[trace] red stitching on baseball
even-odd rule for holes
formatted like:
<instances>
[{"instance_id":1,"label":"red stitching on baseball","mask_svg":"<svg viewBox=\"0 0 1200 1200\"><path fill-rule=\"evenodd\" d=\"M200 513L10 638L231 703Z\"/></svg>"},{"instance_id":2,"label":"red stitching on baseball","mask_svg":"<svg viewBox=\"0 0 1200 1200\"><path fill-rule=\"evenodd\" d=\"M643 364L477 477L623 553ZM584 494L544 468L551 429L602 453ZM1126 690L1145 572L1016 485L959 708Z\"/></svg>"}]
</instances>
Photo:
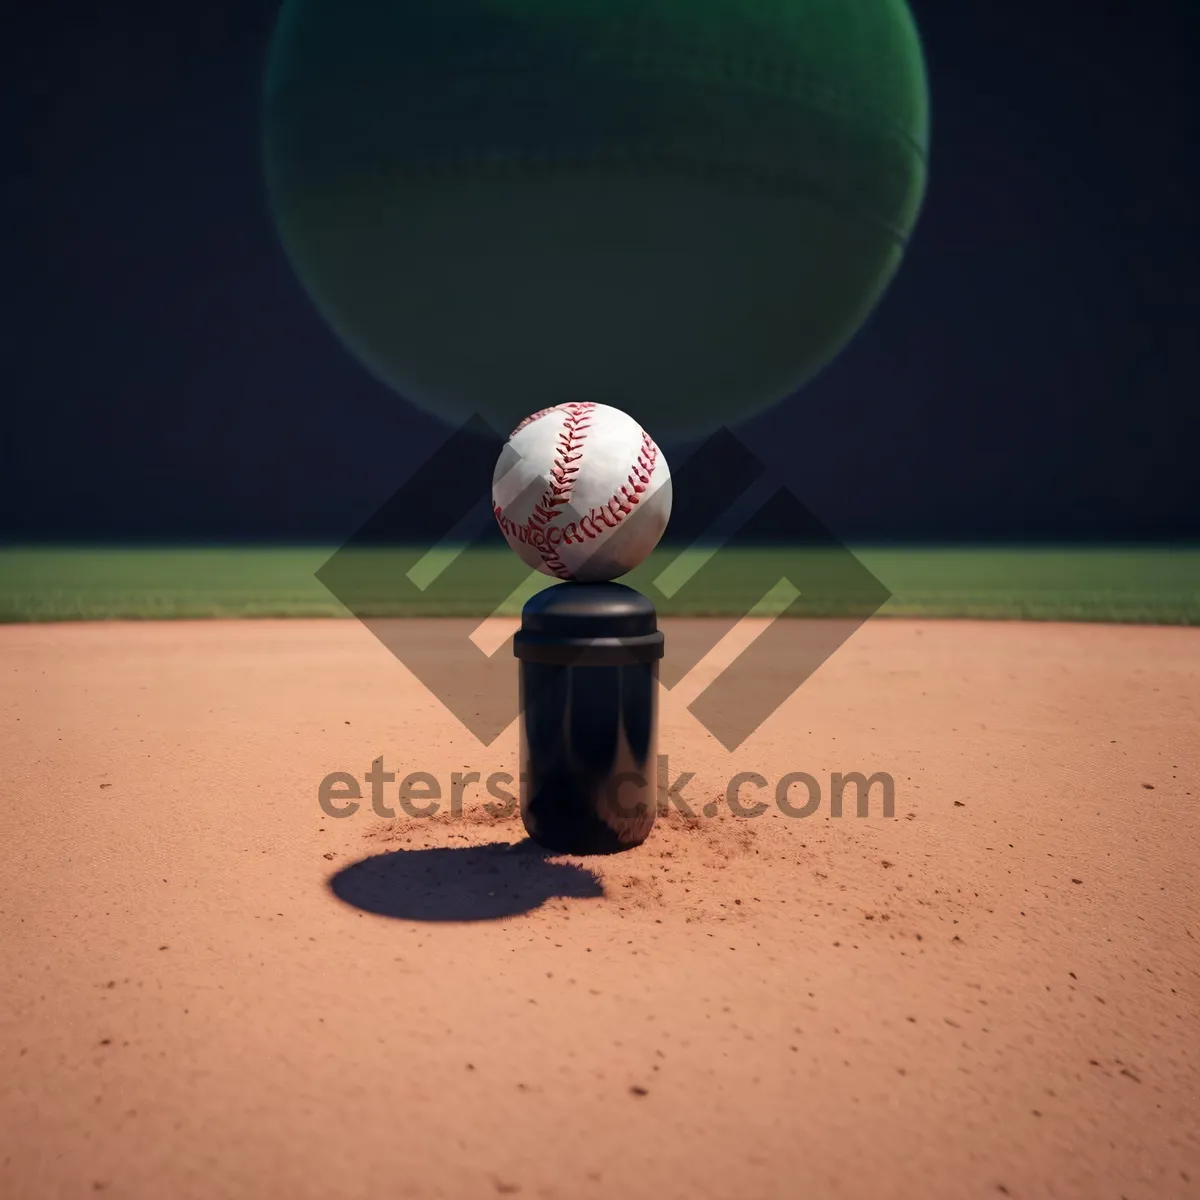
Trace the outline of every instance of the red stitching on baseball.
<instances>
[{"instance_id":1,"label":"red stitching on baseball","mask_svg":"<svg viewBox=\"0 0 1200 1200\"><path fill-rule=\"evenodd\" d=\"M590 426L595 403L567 403L558 407L566 410L563 427L559 434L557 451L551 466L548 487L527 522L529 541L538 551L547 567L559 578L569 581L573 575L550 539L550 530L559 528L553 524L569 500L582 457L582 446Z\"/></svg>"},{"instance_id":2,"label":"red stitching on baseball","mask_svg":"<svg viewBox=\"0 0 1200 1200\"><path fill-rule=\"evenodd\" d=\"M554 523L569 500L583 457L582 445L590 428L595 403L572 403L555 407L568 409L559 438L547 488L524 526L517 526L496 506L494 513L503 531L534 547L553 574L564 580L571 580L573 575L556 548L558 544L569 545L595 539L605 529L614 529L639 502L648 489L658 459L658 448L646 432L642 431L641 446L626 481L610 499L584 516L561 527ZM519 425L516 432L555 408L533 414ZM551 537L551 533L562 533L556 542Z\"/></svg>"},{"instance_id":3,"label":"red stitching on baseball","mask_svg":"<svg viewBox=\"0 0 1200 1200\"><path fill-rule=\"evenodd\" d=\"M627 481L609 501L600 507L600 514L606 527L613 528L639 503L642 496L647 490L658 458L658 448L648 434L643 430L641 447L635 464L628 477ZM598 536L599 530L589 513L589 518L579 522L579 528L588 539Z\"/></svg>"},{"instance_id":4,"label":"red stitching on baseball","mask_svg":"<svg viewBox=\"0 0 1200 1200\"><path fill-rule=\"evenodd\" d=\"M538 419L554 411L559 406L552 406L538 411L524 418L512 432L510 438Z\"/></svg>"}]
</instances>

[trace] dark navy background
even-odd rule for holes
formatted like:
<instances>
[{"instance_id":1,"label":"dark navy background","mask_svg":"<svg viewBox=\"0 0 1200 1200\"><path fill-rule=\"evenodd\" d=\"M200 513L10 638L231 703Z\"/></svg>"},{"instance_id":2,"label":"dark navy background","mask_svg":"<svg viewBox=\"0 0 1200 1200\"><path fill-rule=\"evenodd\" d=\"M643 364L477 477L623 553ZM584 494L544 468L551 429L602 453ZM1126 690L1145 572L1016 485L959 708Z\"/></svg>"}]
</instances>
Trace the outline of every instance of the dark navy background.
<instances>
[{"instance_id":1,"label":"dark navy background","mask_svg":"<svg viewBox=\"0 0 1200 1200\"><path fill-rule=\"evenodd\" d=\"M1200 538L1197 164L1196 7L1183 0L1106 8L1065 0L917 0L933 92L933 160L927 207L905 265L878 313L841 358L802 394L737 432L841 537L925 539ZM343 539L382 502L449 432L371 380L328 334L288 269L266 210L258 166L257 97L263 57L277 4L250 0L224 6L45 2L9 19L0 82L11 145L3 188L0 349L3 401L0 539L186 537Z\"/></svg>"}]
</instances>

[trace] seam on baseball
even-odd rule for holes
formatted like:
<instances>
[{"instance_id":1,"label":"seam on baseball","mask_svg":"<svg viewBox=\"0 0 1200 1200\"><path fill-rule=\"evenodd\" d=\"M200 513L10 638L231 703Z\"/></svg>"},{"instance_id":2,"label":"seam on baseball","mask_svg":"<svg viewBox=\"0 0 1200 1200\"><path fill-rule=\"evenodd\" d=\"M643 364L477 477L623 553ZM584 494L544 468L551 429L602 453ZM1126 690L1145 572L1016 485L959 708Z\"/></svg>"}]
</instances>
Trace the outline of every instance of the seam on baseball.
<instances>
[{"instance_id":1,"label":"seam on baseball","mask_svg":"<svg viewBox=\"0 0 1200 1200\"><path fill-rule=\"evenodd\" d=\"M549 542L546 533L569 500L583 453L582 447L591 424L590 419L595 409L595 403L572 403L563 406L566 410L563 427L559 434L557 449L550 470L550 477L547 488L527 522L532 531L540 531L542 535L539 541L533 543L549 569L559 578L570 580L573 576L555 548Z\"/></svg>"},{"instance_id":2,"label":"seam on baseball","mask_svg":"<svg viewBox=\"0 0 1200 1200\"><path fill-rule=\"evenodd\" d=\"M603 529L614 529L630 514L648 490L659 455L658 447L646 431L641 430L641 444L625 483L605 502L562 527L556 524L569 500L583 455L582 447L596 405L589 403L564 405L569 411L559 438L548 487L528 520L521 527L507 520L502 510L497 509L496 515L502 529L509 524L520 540L534 547L552 573L563 580L571 580L573 575L548 537L551 528L562 530L561 545L579 544L598 537ZM519 425L520 429L554 409L534 413Z\"/></svg>"},{"instance_id":3,"label":"seam on baseball","mask_svg":"<svg viewBox=\"0 0 1200 1200\"><path fill-rule=\"evenodd\" d=\"M510 434L510 438L520 432L535 421L556 410L557 406L552 406L542 409L524 418Z\"/></svg>"}]
</instances>

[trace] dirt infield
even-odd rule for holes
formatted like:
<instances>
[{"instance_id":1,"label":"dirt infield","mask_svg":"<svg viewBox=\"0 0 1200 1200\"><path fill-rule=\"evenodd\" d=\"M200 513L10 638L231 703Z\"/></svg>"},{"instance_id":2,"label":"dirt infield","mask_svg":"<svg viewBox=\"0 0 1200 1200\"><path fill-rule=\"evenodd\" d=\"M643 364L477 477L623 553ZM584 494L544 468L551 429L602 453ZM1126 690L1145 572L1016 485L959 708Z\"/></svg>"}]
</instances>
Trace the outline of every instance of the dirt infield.
<instances>
[{"instance_id":1,"label":"dirt infield","mask_svg":"<svg viewBox=\"0 0 1200 1200\"><path fill-rule=\"evenodd\" d=\"M462 815L379 818L366 801L351 817L326 816L317 797L330 772L429 772L449 796L453 773L515 771L515 736L482 748L356 622L303 620L0 626L0 725L7 816L0 911L6 969L0 1004L0 1194L13 1197L268 1198L488 1197L1036 1197L1187 1197L1200 1189L1200 737L1200 629L887 620L870 623L731 756L668 694L659 746L690 804L715 816L663 818L643 848L605 859L546 858L523 845L519 816L489 816L481 784L464 790ZM835 771L890 774L895 808L831 816L827 784ZM786 816L774 795L778 780L806 771L826 790L811 817ZM754 819L730 813L725 785L739 771L761 776L740 794L769 802Z\"/></svg>"}]
</instances>

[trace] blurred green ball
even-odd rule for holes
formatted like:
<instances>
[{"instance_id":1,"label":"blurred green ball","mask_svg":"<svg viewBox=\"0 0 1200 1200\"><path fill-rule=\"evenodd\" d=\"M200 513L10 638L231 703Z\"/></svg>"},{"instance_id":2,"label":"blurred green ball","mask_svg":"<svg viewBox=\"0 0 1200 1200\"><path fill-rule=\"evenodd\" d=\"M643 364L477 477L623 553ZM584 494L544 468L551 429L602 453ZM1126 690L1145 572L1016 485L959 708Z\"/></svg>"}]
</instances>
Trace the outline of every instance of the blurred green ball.
<instances>
[{"instance_id":1,"label":"blurred green ball","mask_svg":"<svg viewBox=\"0 0 1200 1200\"><path fill-rule=\"evenodd\" d=\"M568 401L597 401L626 410L658 438L698 434L744 419L796 391L845 345L873 309L898 266L923 201L928 135L927 86L918 34L904 0L286 0L273 36L265 86L265 170L274 217L289 258L313 301L343 342L373 373L409 400L456 423L478 412L502 434L533 410Z\"/></svg>"}]
</instances>

